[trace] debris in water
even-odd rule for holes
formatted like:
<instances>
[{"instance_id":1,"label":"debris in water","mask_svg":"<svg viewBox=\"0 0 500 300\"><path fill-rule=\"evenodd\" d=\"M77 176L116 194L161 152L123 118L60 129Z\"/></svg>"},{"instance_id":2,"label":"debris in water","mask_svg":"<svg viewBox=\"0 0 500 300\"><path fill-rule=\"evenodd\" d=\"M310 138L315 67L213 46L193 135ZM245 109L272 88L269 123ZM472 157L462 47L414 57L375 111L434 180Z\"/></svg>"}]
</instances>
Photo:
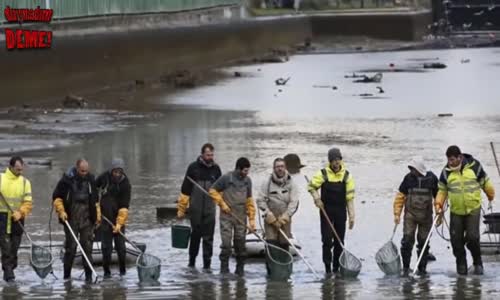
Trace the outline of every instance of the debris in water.
<instances>
[{"instance_id":1,"label":"debris in water","mask_svg":"<svg viewBox=\"0 0 500 300\"><path fill-rule=\"evenodd\" d=\"M383 74L381 73L376 73L375 75L371 77L364 75L362 79L355 80L354 82L357 83L380 83L383 77Z\"/></svg>"},{"instance_id":2,"label":"debris in water","mask_svg":"<svg viewBox=\"0 0 500 300\"><path fill-rule=\"evenodd\" d=\"M242 76L241 72L235 71L234 74L235 77L241 77Z\"/></svg>"},{"instance_id":3,"label":"debris in water","mask_svg":"<svg viewBox=\"0 0 500 300\"><path fill-rule=\"evenodd\" d=\"M447 67L445 64L441 63L424 63L423 67L426 69L443 69Z\"/></svg>"},{"instance_id":4,"label":"debris in water","mask_svg":"<svg viewBox=\"0 0 500 300\"><path fill-rule=\"evenodd\" d=\"M143 86L145 85L145 81L140 79L136 79L135 82L136 85L139 86Z\"/></svg>"},{"instance_id":5,"label":"debris in water","mask_svg":"<svg viewBox=\"0 0 500 300\"><path fill-rule=\"evenodd\" d=\"M279 78L275 80L275 84L278 85L286 85L286 84L290 79L291 77L286 78L288 79Z\"/></svg>"},{"instance_id":6,"label":"debris in water","mask_svg":"<svg viewBox=\"0 0 500 300\"><path fill-rule=\"evenodd\" d=\"M282 89L279 89L278 92L282 92Z\"/></svg>"},{"instance_id":7,"label":"debris in water","mask_svg":"<svg viewBox=\"0 0 500 300\"><path fill-rule=\"evenodd\" d=\"M73 95L67 95L64 101L63 102L63 106L66 108L84 108L88 106L88 102L82 97L77 96Z\"/></svg>"},{"instance_id":8,"label":"debris in water","mask_svg":"<svg viewBox=\"0 0 500 300\"><path fill-rule=\"evenodd\" d=\"M345 75L344 78L362 78L367 76L363 74L358 74L354 73L351 75Z\"/></svg>"},{"instance_id":9,"label":"debris in water","mask_svg":"<svg viewBox=\"0 0 500 300\"><path fill-rule=\"evenodd\" d=\"M64 111L60 108L58 108L53 111L55 113L60 113Z\"/></svg>"},{"instance_id":10,"label":"debris in water","mask_svg":"<svg viewBox=\"0 0 500 300\"><path fill-rule=\"evenodd\" d=\"M383 88L379 86L375 87L378 89L379 93L384 93L386 92L382 89Z\"/></svg>"},{"instance_id":11,"label":"debris in water","mask_svg":"<svg viewBox=\"0 0 500 300\"><path fill-rule=\"evenodd\" d=\"M438 117L451 117L454 115L451 113L442 113L438 114Z\"/></svg>"},{"instance_id":12,"label":"debris in water","mask_svg":"<svg viewBox=\"0 0 500 300\"><path fill-rule=\"evenodd\" d=\"M462 64L467 63L471 62L470 61L470 59L462 59L461 62Z\"/></svg>"},{"instance_id":13,"label":"debris in water","mask_svg":"<svg viewBox=\"0 0 500 300\"><path fill-rule=\"evenodd\" d=\"M367 202L363 200L363 201L360 202L363 204L365 204Z\"/></svg>"},{"instance_id":14,"label":"debris in water","mask_svg":"<svg viewBox=\"0 0 500 300\"><path fill-rule=\"evenodd\" d=\"M337 86L333 86L332 89L334 90L338 90Z\"/></svg>"}]
</instances>

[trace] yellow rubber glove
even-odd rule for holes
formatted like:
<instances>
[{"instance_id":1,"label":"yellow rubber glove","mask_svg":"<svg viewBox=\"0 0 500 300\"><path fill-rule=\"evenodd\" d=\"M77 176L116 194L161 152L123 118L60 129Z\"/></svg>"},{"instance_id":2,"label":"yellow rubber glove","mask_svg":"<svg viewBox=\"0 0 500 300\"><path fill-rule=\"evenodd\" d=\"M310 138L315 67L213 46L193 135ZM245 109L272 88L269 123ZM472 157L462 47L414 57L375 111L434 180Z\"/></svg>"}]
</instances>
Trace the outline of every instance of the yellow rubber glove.
<instances>
[{"instance_id":1,"label":"yellow rubber glove","mask_svg":"<svg viewBox=\"0 0 500 300\"><path fill-rule=\"evenodd\" d=\"M64 222L68 220L68 217L66 212L65 211L63 201L61 198L58 198L54 200L53 204L57 214L58 214L59 219Z\"/></svg>"},{"instance_id":2,"label":"yellow rubber glove","mask_svg":"<svg viewBox=\"0 0 500 300\"><path fill-rule=\"evenodd\" d=\"M222 195L218 191L214 189L210 189L209 192L209 194L212 198L215 203L220 207L223 212L229 214L231 211L230 207L225 202L223 199Z\"/></svg>"},{"instance_id":3,"label":"yellow rubber glove","mask_svg":"<svg viewBox=\"0 0 500 300\"><path fill-rule=\"evenodd\" d=\"M96 225L99 226L101 225L102 219L100 203L98 201L96 204Z\"/></svg>"},{"instance_id":4,"label":"yellow rubber glove","mask_svg":"<svg viewBox=\"0 0 500 300\"><path fill-rule=\"evenodd\" d=\"M255 219L251 219L250 218L249 223L250 232L255 232L256 230L256 224Z\"/></svg>"},{"instance_id":5,"label":"yellow rubber glove","mask_svg":"<svg viewBox=\"0 0 500 300\"><path fill-rule=\"evenodd\" d=\"M20 221L22 218L23 217L21 212L19 211L14 211L12 214L12 219L16 222Z\"/></svg>"},{"instance_id":6,"label":"yellow rubber glove","mask_svg":"<svg viewBox=\"0 0 500 300\"><path fill-rule=\"evenodd\" d=\"M113 229L113 233L117 233L121 232L121 228L125 225L128 219L129 212L127 208L121 208L120 210L119 208L118 214L116 220L116 224Z\"/></svg>"},{"instance_id":7,"label":"yellow rubber glove","mask_svg":"<svg viewBox=\"0 0 500 300\"><path fill-rule=\"evenodd\" d=\"M186 211L189 205L190 196L189 196L182 193L179 196L177 203L177 218L182 219L185 217Z\"/></svg>"},{"instance_id":8,"label":"yellow rubber glove","mask_svg":"<svg viewBox=\"0 0 500 300\"><path fill-rule=\"evenodd\" d=\"M23 220L24 219L31 213L32 209L32 201L23 201L19 209L19 211L22 215Z\"/></svg>"}]
</instances>

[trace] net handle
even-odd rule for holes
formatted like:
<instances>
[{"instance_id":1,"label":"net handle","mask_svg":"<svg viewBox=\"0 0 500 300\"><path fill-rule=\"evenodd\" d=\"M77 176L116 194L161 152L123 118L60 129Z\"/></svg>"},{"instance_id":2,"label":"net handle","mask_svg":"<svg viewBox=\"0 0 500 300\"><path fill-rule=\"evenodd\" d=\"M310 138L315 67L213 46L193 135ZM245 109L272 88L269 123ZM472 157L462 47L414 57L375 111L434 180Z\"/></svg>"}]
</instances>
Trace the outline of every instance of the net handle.
<instances>
[{"instance_id":1,"label":"net handle","mask_svg":"<svg viewBox=\"0 0 500 300\"><path fill-rule=\"evenodd\" d=\"M118 233L130 244L137 250L142 254L144 253L135 243L131 241L119 230ZM102 215L102 219L103 219L112 227L114 227L114 225L106 216Z\"/></svg>"},{"instance_id":2,"label":"net handle","mask_svg":"<svg viewBox=\"0 0 500 300\"><path fill-rule=\"evenodd\" d=\"M395 224L392 235L390 241L392 242L394 238L397 228L399 224Z\"/></svg>"}]
</instances>

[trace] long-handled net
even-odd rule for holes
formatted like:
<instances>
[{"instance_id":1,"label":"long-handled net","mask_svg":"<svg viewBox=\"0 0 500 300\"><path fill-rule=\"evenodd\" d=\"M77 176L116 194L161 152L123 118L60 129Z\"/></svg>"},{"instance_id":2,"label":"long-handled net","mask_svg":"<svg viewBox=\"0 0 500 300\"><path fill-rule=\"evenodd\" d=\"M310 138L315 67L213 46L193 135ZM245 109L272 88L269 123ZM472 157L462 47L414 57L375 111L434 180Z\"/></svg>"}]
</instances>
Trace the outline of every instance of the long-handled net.
<instances>
[{"instance_id":1,"label":"long-handled net","mask_svg":"<svg viewBox=\"0 0 500 300\"><path fill-rule=\"evenodd\" d=\"M53 273L52 265L53 259L52 254L50 250L41 246L34 244L30 236L24 227L21 221L17 221L17 226L18 224L28 239L30 243L31 247L30 260L30 264L33 268L36 274L42 279L46 278L47 275ZM3 195L0 192L0 197L4 203L11 213L14 213L11 207L5 199Z\"/></svg>"},{"instance_id":2,"label":"long-handled net","mask_svg":"<svg viewBox=\"0 0 500 300\"><path fill-rule=\"evenodd\" d=\"M160 276L161 272L161 259L153 255L147 254L141 249L133 242L128 239L120 230L119 234L130 244L137 250L141 253L136 260L136 264L139 280L141 283L150 282L157 282ZM114 225L109 219L104 216L102 217L109 225L113 227Z\"/></svg>"},{"instance_id":3,"label":"long-handled net","mask_svg":"<svg viewBox=\"0 0 500 300\"><path fill-rule=\"evenodd\" d=\"M396 275L400 274L401 270L401 261L397 246L393 242L393 238L396 231L397 225L394 228L393 233L391 239L380 248L377 252L375 256L376 263L383 272L387 275Z\"/></svg>"},{"instance_id":4,"label":"long-handled net","mask_svg":"<svg viewBox=\"0 0 500 300\"><path fill-rule=\"evenodd\" d=\"M53 273L52 265L53 261L52 253L49 249L42 247L32 243L31 246L30 264L38 276L42 279L46 278L47 275Z\"/></svg>"}]
</instances>

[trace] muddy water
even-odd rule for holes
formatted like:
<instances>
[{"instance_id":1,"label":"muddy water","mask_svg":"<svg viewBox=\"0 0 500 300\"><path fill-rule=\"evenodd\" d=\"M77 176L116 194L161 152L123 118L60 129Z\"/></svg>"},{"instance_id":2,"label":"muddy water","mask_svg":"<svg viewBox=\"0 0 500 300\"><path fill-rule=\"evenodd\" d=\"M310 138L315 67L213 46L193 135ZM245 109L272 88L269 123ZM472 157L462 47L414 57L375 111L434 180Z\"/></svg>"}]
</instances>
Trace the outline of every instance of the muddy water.
<instances>
[{"instance_id":1,"label":"muddy water","mask_svg":"<svg viewBox=\"0 0 500 300\"><path fill-rule=\"evenodd\" d=\"M374 262L375 251L390 238L392 227L392 198L407 169L408 158L416 153L424 156L435 173L439 173L444 163L444 151L449 144L456 143L481 161L499 190L500 181L489 146L489 141L500 141L500 87L496 79L500 73L498 56L492 49L336 55L294 56L287 64L240 67L244 77L164 98L165 109L161 118L135 120L134 125L118 131L95 133L83 139L78 144L34 154L53 157L53 168L30 167L27 173L33 182L36 206L27 226L37 240L47 241L51 192L61 174L77 157L86 156L96 171L103 171L113 156L122 156L127 164L127 172L133 184L129 237L147 244L148 252L162 258L162 273L160 286L139 286L134 266L130 264L127 276L121 281L117 277L94 286L86 286L77 278L81 271L74 271L73 282L67 283L49 278L42 285L27 265L27 250L22 253L22 265L17 269L18 285L10 286L1 283L3 298L60 298L167 299L303 299L362 298L366 299L435 298L497 298L500 290L497 279L500 274L497 257L485 257L485 276L455 276L454 258L447 242L435 235L431 239L431 248L438 260L430 265L428 278L405 279L384 277ZM196 157L200 146L207 141L214 143L218 162L224 171L232 170L235 159L243 154L252 161L252 175L256 189L269 172L272 160L289 152L298 153L306 166L301 173L310 176L326 163L326 151L333 145L340 147L346 164L356 180L356 226L347 233L346 247L363 261L363 269L357 280L326 279L318 281L302 262L296 260L292 280L287 283L267 281L264 263L254 260L249 262L244 279L219 276L218 247L220 241L217 227L212 274L186 268L188 252L170 247L170 220L159 222L155 217L155 207L175 202L186 167ZM303 253L317 271L323 273L318 213L304 188L299 209L293 220L294 234L303 247ZM370 69L387 70L390 63L409 72L385 72L382 84L353 83L343 75ZM433 61L437 58L449 67L445 69L414 72L425 60ZM62 227L52 220L52 237L55 244L62 242ZM276 78L289 76L292 80L280 88L273 83ZM62 277L62 263L58 260L55 264L56 276ZM437 113L453 113L455 117L439 118ZM305 188L305 179L299 175L296 180ZM386 93L378 95L376 86L382 86ZM369 99L359 97L363 93L375 94ZM394 241L399 244L401 233L400 227ZM334 85L339 89L312 87ZM470 58L470 63L461 63L461 58ZM483 234L482 239L495 238Z\"/></svg>"}]
</instances>

